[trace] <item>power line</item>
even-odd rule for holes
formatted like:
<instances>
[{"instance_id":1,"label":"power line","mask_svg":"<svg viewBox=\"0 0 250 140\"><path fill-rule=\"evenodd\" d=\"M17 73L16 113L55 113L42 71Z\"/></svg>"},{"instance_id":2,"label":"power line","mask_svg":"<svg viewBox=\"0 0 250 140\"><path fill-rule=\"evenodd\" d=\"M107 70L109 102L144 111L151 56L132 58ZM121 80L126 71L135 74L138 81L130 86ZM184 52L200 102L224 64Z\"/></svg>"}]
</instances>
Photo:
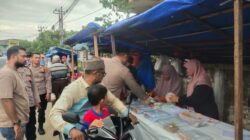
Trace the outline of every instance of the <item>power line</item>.
<instances>
[{"instance_id":1,"label":"power line","mask_svg":"<svg viewBox=\"0 0 250 140\"><path fill-rule=\"evenodd\" d=\"M98 9L85 15L71 20L65 21L65 23L68 23L76 21L91 15L104 9L105 8L101 8L99 9Z\"/></svg>"},{"instance_id":2,"label":"power line","mask_svg":"<svg viewBox=\"0 0 250 140\"><path fill-rule=\"evenodd\" d=\"M80 0L74 0L73 2L66 11L66 13L64 19L65 20L70 13L72 11L79 1Z\"/></svg>"},{"instance_id":3,"label":"power line","mask_svg":"<svg viewBox=\"0 0 250 140\"><path fill-rule=\"evenodd\" d=\"M55 14L58 14L59 16L59 18L57 22L53 25L52 24L52 29L54 29L56 24L59 23L59 30L60 40L60 44L63 44L63 38L64 34L63 25L64 18L66 18L74 8L77 4L79 1L80 0L74 0L71 4L67 9L67 10L64 11L63 8L63 6L60 7L60 9L56 9L52 12Z\"/></svg>"},{"instance_id":4,"label":"power line","mask_svg":"<svg viewBox=\"0 0 250 140\"><path fill-rule=\"evenodd\" d=\"M59 20L56 20L56 22L55 23L52 23L50 22L50 24L46 26L48 28L52 28L53 30L54 26L56 26L59 23ZM60 7L63 7L67 5L71 2L69 0L65 0L62 2ZM54 16L48 16L51 15L50 13L47 17L46 20L43 21L44 22L49 19L53 19L51 17L54 17ZM50 17L50 18L49 18Z\"/></svg>"},{"instance_id":5,"label":"power line","mask_svg":"<svg viewBox=\"0 0 250 140\"><path fill-rule=\"evenodd\" d=\"M62 7L64 7L64 5L65 5L67 0L63 0L61 4Z\"/></svg>"},{"instance_id":6,"label":"power line","mask_svg":"<svg viewBox=\"0 0 250 140\"><path fill-rule=\"evenodd\" d=\"M68 10L65 10L62 16L65 16L61 18L64 18L62 19L66 18L73 9L77 4L79 1L80 0L74 0L71 4L67 9ZM57 24L58 24L58 22L60 27L60 23L58 19L56 23L55 21L55 23L51 25L52 29L54 29ZM61 7L63 7L62 5Z\"/></svg>"}]
</instances>

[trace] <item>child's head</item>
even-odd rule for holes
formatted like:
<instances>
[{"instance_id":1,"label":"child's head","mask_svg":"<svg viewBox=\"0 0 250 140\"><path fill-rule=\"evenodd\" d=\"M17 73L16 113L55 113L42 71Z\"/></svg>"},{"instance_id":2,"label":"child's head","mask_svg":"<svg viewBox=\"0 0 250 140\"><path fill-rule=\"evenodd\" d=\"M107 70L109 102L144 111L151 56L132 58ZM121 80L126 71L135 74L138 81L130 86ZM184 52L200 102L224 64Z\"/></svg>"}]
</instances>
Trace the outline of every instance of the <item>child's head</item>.
<instances>
[{"instance_id":1,"label":"child's head","mask_svg":"<svg viewBox=\"0 0 250 140\"><path fill-rule=\"evenodd\" d=\"M102 103L102 101L103 103L105 99L107 94L107 88L100 84L95 84L97 85L93 85L88 88L88 99L90 103L90 104L94 106Z\"/></svg>"}]
</instances>

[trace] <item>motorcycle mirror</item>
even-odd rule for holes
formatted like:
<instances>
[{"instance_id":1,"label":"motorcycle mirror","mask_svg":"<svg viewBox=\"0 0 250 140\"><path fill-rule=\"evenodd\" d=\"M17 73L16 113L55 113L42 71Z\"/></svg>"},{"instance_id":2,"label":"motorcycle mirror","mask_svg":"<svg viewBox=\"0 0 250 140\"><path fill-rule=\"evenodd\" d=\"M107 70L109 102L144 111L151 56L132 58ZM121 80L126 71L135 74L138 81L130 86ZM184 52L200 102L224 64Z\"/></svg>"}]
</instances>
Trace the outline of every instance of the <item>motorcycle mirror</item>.
<instances>
[{"instance_id":1,"label":"motorcycle mirror","mask_svg":"<svg viewBox=\"0 0 250 140\"><path fill-rule=\"evenodd\" d=\"M67 112L62 115L63 120L70 123L75 124L80 122L80 118L79 118L78 114L71 112Z\"/></svg>"}]
</instances>

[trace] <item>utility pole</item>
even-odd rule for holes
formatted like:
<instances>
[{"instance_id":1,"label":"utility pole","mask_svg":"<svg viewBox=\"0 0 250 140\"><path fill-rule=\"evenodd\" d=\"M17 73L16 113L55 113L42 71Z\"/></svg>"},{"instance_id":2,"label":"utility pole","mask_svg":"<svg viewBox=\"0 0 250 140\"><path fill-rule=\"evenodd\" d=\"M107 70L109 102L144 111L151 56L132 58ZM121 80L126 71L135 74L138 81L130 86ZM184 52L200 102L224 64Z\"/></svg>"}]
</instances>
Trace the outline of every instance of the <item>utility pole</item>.
<instances>
[{"instance_id":1,"label":"utility pole","mask_svg":"<svg viewBox=\"0 0 250 140\"><path fill-rule=\"evenodd\" d=\"M63 11L63 7L61 6L60 8L56 8L53 12L54 14L58 14L59 18L59 19L52 27L52 29L53 31L55 26L58 22L59 24L59 32L60 40L60 44L63 45L63 41L64 37L63 39L64 34L63 25L63 19L67 17L68 15L80 0L74 0L67 10Z\"/></svg>"},{"instance_id":2,"label":"utility pole","mask_svg":"<svg viewBox=\"0 0 250 140\"><path fill-rule=\"evenodd\" d=\"M58 9L56 8L53 12L54 14L58 14L59 16L59 21L58 19L59 23L59 29L60 43L62 46L63 42L64 37L63 39L64 34L63 25L63 17L66 12L62 10L64 9L61 7Z\"/></svg>"}]
</instances>

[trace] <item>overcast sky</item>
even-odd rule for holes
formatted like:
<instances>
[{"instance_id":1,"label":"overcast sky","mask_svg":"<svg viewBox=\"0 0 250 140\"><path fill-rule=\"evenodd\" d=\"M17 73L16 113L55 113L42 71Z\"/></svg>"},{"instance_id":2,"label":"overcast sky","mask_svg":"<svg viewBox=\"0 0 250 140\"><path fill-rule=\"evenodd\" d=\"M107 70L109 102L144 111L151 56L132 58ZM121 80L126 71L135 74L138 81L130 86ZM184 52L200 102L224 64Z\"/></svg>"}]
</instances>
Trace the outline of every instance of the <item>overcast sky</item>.
<instances>
[{"instance_id":1,"label":"overcast sky","mask_svg":"<svg viewBox=\"0 0 250 140\"><path fill-rule=\"evenodd\" d=\"M66 9L74 0L0 0L0 40L5 39L9 39L13 38L18 39L26 39L31 40L38 36L38 26L44 26L50 29L53 24L58 20L58 15L53 14L53 10L62 6ZM94 18L110 11L106 9L101 9L102 7L98 0L80 0L78 3L65 20L65 24L64 27L67 31L72 30L78 31L81 30L82 26L94 20ZM84 16L95 11L98 11L88 16ZM58 28L58 25L55 27Z\"/></svg>"}]
</instances>

